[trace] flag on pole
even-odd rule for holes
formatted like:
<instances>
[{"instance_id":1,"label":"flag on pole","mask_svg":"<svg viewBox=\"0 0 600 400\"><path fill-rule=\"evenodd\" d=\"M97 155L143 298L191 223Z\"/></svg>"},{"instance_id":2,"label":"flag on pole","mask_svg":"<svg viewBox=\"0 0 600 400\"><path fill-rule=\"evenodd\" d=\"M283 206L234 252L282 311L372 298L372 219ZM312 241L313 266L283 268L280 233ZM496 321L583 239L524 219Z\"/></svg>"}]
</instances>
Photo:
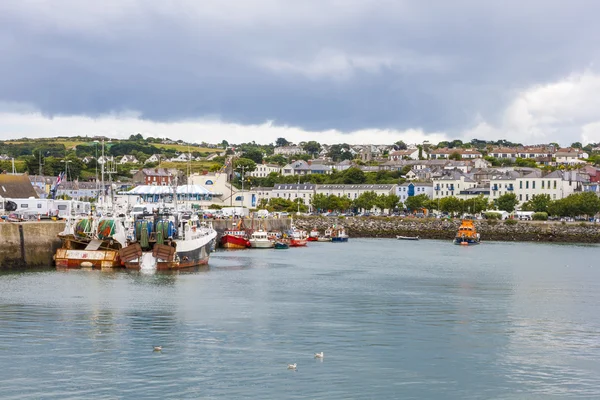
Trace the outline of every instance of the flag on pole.
<instances>
[{"instance_id":1,"label":"flag on pole","mask_svg":"<svg viewBox=\"0 0 600 400\"><path fill-rule=\"evenodd\" d=\"M55 187L58 187L64 178L64 171L63 171L58 174L57 180L55 184Z\"/></svg>"}]
</instances>

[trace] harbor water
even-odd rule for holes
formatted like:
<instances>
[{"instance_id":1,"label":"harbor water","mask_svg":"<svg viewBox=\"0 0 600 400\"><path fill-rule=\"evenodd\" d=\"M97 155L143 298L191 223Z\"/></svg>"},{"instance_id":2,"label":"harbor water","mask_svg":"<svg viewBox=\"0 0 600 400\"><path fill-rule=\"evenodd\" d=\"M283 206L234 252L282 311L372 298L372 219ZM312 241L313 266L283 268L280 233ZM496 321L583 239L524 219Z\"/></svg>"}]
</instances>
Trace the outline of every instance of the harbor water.
<instances>
[{"instance_id":1,"label":"harbor water","mask_svg":"<svg viewBox=\"0 0 600 400\"><path fill-rule=\"evenodd\" d=\"M53 271L0 273L0 391L2 399L138 399L142 398L207 399L527 399L600 398L600 247L525 243L487 243L471 247L455 246L446 241L402 241L387 239L352 239L347 243L310 243L305 249L220 251L212 254L209 267L192 273L158 274L153 272ZM324 359L313 358L316 352L324 352ZM297 363L297 370L287 369L289 363Z\"/></svg>"}]
</instances>

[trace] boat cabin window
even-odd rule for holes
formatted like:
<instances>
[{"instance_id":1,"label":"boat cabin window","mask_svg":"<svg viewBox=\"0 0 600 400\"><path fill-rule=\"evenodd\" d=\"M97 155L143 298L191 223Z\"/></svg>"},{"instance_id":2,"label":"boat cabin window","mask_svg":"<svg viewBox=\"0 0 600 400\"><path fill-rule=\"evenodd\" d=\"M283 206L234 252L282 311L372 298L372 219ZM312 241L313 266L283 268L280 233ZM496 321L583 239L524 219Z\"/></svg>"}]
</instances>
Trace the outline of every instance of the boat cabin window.
<instances>
[{"instance_id":1,"label":"boat cabin window","mask_svg":"<svg viewBox=\"0 0 600 400\"><path fill-rule=\"evenodd\" d=\"M21 204L21 208L28 208L28 204Z\"/></svg>"},{"instance_id":2,"label":"boat cabin window","mask_svg":"<svg viewBox=\"0 0 600 400\"><path fill-rule=\"evenodd\" d=\"M58 205L58 210L67 210L67 205Z\"/></svg>"},{"instance_id":3,"label":"boat cabin window","mask_svg":"<svg viewBox=\"0 0 600 400\"><path fill-rule=\"evenodd\" d=\"M42 208L42 204L40 203L38 203L37 206L37 208L41 209Z\"/></svg>"}]
</instances>

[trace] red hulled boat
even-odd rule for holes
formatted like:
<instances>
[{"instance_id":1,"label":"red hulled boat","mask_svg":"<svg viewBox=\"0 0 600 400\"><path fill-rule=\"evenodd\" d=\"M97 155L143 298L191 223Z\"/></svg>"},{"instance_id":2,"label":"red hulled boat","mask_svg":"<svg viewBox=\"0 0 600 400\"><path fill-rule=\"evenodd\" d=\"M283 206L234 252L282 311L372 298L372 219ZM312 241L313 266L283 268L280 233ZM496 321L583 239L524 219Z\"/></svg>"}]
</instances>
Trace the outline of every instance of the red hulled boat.
<instances>
[{"instance_id":1,"label":"red hulled boat","mask_svg":"<svg viewBox=\"0 0 600 400\"><path fill-rule=\"evenodd\" d=\"M231 229L224 231L223 235L221 238L221 246L224 248L237 249L241 249L250 247L249 236L248 230L244 226L243 221L241 218L238 223L234 225Z\"/></svg>"}]
</instances>

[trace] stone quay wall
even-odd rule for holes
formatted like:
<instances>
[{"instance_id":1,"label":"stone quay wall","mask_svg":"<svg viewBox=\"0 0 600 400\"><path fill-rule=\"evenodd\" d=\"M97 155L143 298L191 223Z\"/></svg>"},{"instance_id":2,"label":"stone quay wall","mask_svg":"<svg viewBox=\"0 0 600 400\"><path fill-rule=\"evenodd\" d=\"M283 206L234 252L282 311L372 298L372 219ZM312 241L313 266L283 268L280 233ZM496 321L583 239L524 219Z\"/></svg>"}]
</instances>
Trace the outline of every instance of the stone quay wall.
<instances>
[{"instance_id":1,"label":"stone quay wall","mask_svg":"<svg viewBox=\"0 0 600 400\"><path fill-rule=\"evenodd\" d=\"M64 221L38 221L34 222L22 222L18 223L6 222L0 222L0 236L2 243L0 246L0 269L22 268L49 267L54 265L53 257L56 251L60 246L61 242L57 235L64 230L65 225Z\"/></svg>"},{"instance_id":2,"label":"stone quay wall","mask_svg":"<svg viewBox=\"0 0 600 400\"><path fill-rule=\"evenodd\" d=\"M455 236L461 221L457 220L429 219L390 217L302 217L294 220L294 224L299 228L307 230L317 228L321 233L334 224L344 226L347 232L351 237L372 238L394 238L398 236L418 236L424 239L433 239L452 240ZM600 224L585 222L577 222L565 223L545 221L519 221L515 224L492 220L476 220L475 224L482 241L528 241L582 243L600 243Z\"/></svg>"}]
</instances>

